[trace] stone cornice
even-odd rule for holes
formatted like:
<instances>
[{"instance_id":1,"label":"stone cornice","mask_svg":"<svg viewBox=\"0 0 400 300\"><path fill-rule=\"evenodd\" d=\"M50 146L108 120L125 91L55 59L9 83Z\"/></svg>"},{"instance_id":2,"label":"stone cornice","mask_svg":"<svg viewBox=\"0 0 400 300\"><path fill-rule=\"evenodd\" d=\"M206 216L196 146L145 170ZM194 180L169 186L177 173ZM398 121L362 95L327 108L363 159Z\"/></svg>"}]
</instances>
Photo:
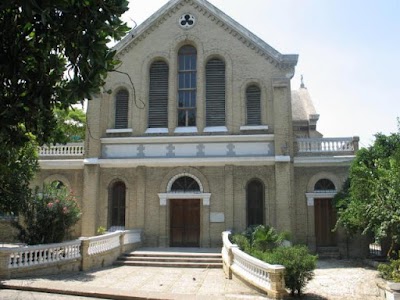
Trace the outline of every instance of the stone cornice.
<instances>
[{"instance_id":1,"label":"stone cornice","mask_svg":"<svg viewBox=\"0 0 400 300\"><path fill-rule=\"evenodd\" d=\"M280 53L272 47L220 10L206 0L171 0L135 29L130 32L123 40L114 47L117 52L118 57L120 58L141 41L145 39L149 34L155 30L169 18L173 16L186 3L190 5L199 13L205 16L223 29L229 34L233 36L249 48L264 58L276 67L283 70L290 70L296 66L298 59L298 55L284 55Z\"/></svg>"}]
</instances>

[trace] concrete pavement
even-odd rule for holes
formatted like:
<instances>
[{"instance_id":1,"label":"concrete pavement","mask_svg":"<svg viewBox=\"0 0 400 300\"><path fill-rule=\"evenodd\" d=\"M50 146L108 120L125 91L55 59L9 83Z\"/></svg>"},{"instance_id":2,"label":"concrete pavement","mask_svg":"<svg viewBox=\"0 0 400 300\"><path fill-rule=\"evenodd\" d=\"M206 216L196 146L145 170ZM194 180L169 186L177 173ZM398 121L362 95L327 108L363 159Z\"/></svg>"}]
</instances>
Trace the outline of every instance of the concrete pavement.
<instances>
[{"instance_id":1,"label":"concrete pavement","mask_svg":"<svg viewBox=\"0 0 400 300\"><path fill-rule=\"evenodd\" d=\"M222 269L201 269L179 268L147 267L120 266L89 272L84 272L52 276L7 280L2 282L3 288L20 289L31 291L41 291L85 297L92 297L106 299L210 299L214 300L225 299L268 299L265 295L254 290L238 279L226 280ZM377 271L367 267L361 261L345 260L333 260L320 260L315 271L315 278L310 282L305 290L305 295L303 299L362 300L380 300L378 288L376 287ZM70 300L61 296L52 295L54 300ZM7 291L0 290L0 299L13 299L3 297ZM23 297L18 299L39 299L43 298L27 298ZM70 298L76 300L83 298Z\"/></svg>"}]
</instances>

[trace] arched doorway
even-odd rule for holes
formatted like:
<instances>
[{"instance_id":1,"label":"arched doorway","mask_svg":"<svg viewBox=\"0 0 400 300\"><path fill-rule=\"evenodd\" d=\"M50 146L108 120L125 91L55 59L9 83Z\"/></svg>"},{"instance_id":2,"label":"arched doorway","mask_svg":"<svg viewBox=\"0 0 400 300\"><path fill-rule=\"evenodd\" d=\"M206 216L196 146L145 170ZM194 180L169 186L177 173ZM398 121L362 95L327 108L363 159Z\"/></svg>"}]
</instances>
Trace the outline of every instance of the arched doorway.
<instances>
[{"instance_id":1,"label":"arched doorway","mask_svg":"<svg viewBox=\"0 0 400 300\"><path fill-rule=\"evenodd\" d=\"M174 198L170 198L170 247L199 247L200 243L200 197L197 199L190 198L186 199L184 197ZM181 195L187 193L192 195L195 193L201 193L200 187L198 183L194 178L187 176L183 176L176 179L172 184L170 192Z\"/></svg>"},{"instance_id":2,"label":"arched doorway","mask_svg":"<svg viewBox=\"0 0 400 300\"><path fill-rule=\"evenodd\" d=\"M250 181L247 185L246 191L247 215L247 226L258 225L264 224L264 186L262 182L256 179Z\"/></svg>"},{"instance_id":3,"label":"arched doorway","mask_svg":"<svg viewBox=\"0 0 400 300\"><path fill-rule=\"evenodd\" d=\"M125 221L126 199L126 188L125 184L121 181L116 181L111 187L109 191L109 227L108 225L110 231L120 230L125 228Z\"/></svg>"},{"instance_id":4,"label":"arched doorway","mask_svg":"<svg viewBox=\"0 0 400 300\"><path fill-rule=\"evenodd\" d=\"M332 232L336 224L337 218L336 210L333 204L333 199L332 195L336 192L336 188L332 181L328 179L321 179L315 183L314 190L315 196L314 201L315 223L315 228L316 244L317 248L320 247L333 247L337 246L336 232Z\"/></svg>"}]
</instances>

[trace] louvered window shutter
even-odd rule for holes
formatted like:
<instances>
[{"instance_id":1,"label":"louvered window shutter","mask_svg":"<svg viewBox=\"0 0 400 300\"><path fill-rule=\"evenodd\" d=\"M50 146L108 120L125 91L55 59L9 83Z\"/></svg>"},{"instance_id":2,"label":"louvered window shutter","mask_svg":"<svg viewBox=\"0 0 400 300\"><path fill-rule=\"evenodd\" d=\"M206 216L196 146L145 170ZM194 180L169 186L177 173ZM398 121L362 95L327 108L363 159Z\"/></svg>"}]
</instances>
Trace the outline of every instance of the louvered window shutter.
<instances>
[{"instance_id":1,"label":"louvered window shutter","mask_svg":"<svg viewBox=\"0 0 400 300\"><path fill-rule=\"evenodd\" d=\"M152 64L150 68L149 100L149 111L148 128L168 128L168 81L169 69L167 63L161 61L157 61Z\"/></svg>"},{"instance_id":2,"label":"louvered window shutter","mask_svg":"<svg viewBox=\"0 0 400 300\"><path fill-rule=\"evenodd\" d=\"M122 90L117 93L116 97L115 114L115 128L118 129L124 129L128 127L128 116L129 98L129 94L126 90Z\"/></svg>"},{"instance_id":3,"label":"louvered window shutter","mask_svg":"<svg viewBox=\"0 0 400 300\"><path fill-rule=\"evenodd\" d=\"M248 87L246 91L247 111L247 125L261 125L261 92L259 87L254 85Z\"/></svg>"},{"instance_id":4,"label":"louvered window shutter","mask_svg":"<svg viewBox=\"0 0 400 300\"><path fill-rule=\"evenodd\" d=\"M212 59L207 63L206 68L206 127L215 126L225 126L225 64L222 60L216 59Z\"/></svg>"}]
</instances>

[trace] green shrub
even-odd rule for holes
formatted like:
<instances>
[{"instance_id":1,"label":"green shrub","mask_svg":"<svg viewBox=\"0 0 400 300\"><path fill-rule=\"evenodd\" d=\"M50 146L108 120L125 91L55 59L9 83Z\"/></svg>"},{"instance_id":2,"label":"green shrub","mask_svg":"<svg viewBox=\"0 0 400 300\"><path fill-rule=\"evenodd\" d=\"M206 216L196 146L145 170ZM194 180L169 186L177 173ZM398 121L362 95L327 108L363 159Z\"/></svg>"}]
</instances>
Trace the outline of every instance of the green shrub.
<instances>
[{"instance_id":1,"label":"green shrub","mask_svg":"<svg viewBox=\"0 0 400 300\"><path fill-rule=\"evenodd\" d=\"M60 186L58 182L44 186L41 192L37 189L31 200L27 204L25 210L20 214L23 218L23 224L16 224L20 232L19 237L21 241L31 245L37 244L58 243L63 241L70 228L77 223L80 217L81 213L75 197L64 186Z\"/></svg>"},{"instance_id":2,"label":"green shrub","mask_svg":"<svg viewBox=\"0 0 400 300\"><path fill-rule=\"evenodd\" d=\"M270 252L259 253L254 253L256 257L261 259L270 264L277 264L285 266L285 283L287 288L291 290L291 294L294 295L296 291L300 296L305 285L314 277L314 270L316 267L317 256L311 255L307 247L302 245L297 245L290 247L279 247Z\"/></svg>"},{"instance_id":3,"label":"green shrub","mask_svg":"<svg viewBox=\"0 0 400 300\"><path fill-rule=\"evenodd\" d=\"M248 253L251 251L250 243L248 239L244 235L240 234L236 234L232 236L232 243L237 244L240 249L245 252Z\"/></svg>"},{"instance_id":4,"label":"green shrub","mask_svg":"<svg viewBox=\"0 0 400 300\"><path fill-rule=\"evenodd\" d=\"M262 225L258 225L255 229L252 235L252 240L251 244L253 250L266 251L271 251L277 247L282 245L283 241L288 238L289 234L285 232L278 233L275 228Z\"/></svg>"},{"instance_id":5,"label":"green shrub","mask_svg":"<svg viewBox=\"0 0 400 300\"><path fill-rule=\"evenodd\" d=\"M391 259L389 263L390 264L379 264L378 266L378 270L380 274L383 279L395 282L400 282L400 259Z\"/></svg>"},{"instance_id":6,"label":"green shrub","mask_svg":"<svg viewBox=\"0 0 400 300\"><path fill-rule=\"evenodd\" d=\"M283 241L289 239L290 235L286 232L278 233L275 228L269 226L261 225L255 226L249 226L243 233L233 235L232 242L237 244L241 250L250 254L253 251L269 251L277 247L282 245Z\"/></svg>"}]
</instances>

